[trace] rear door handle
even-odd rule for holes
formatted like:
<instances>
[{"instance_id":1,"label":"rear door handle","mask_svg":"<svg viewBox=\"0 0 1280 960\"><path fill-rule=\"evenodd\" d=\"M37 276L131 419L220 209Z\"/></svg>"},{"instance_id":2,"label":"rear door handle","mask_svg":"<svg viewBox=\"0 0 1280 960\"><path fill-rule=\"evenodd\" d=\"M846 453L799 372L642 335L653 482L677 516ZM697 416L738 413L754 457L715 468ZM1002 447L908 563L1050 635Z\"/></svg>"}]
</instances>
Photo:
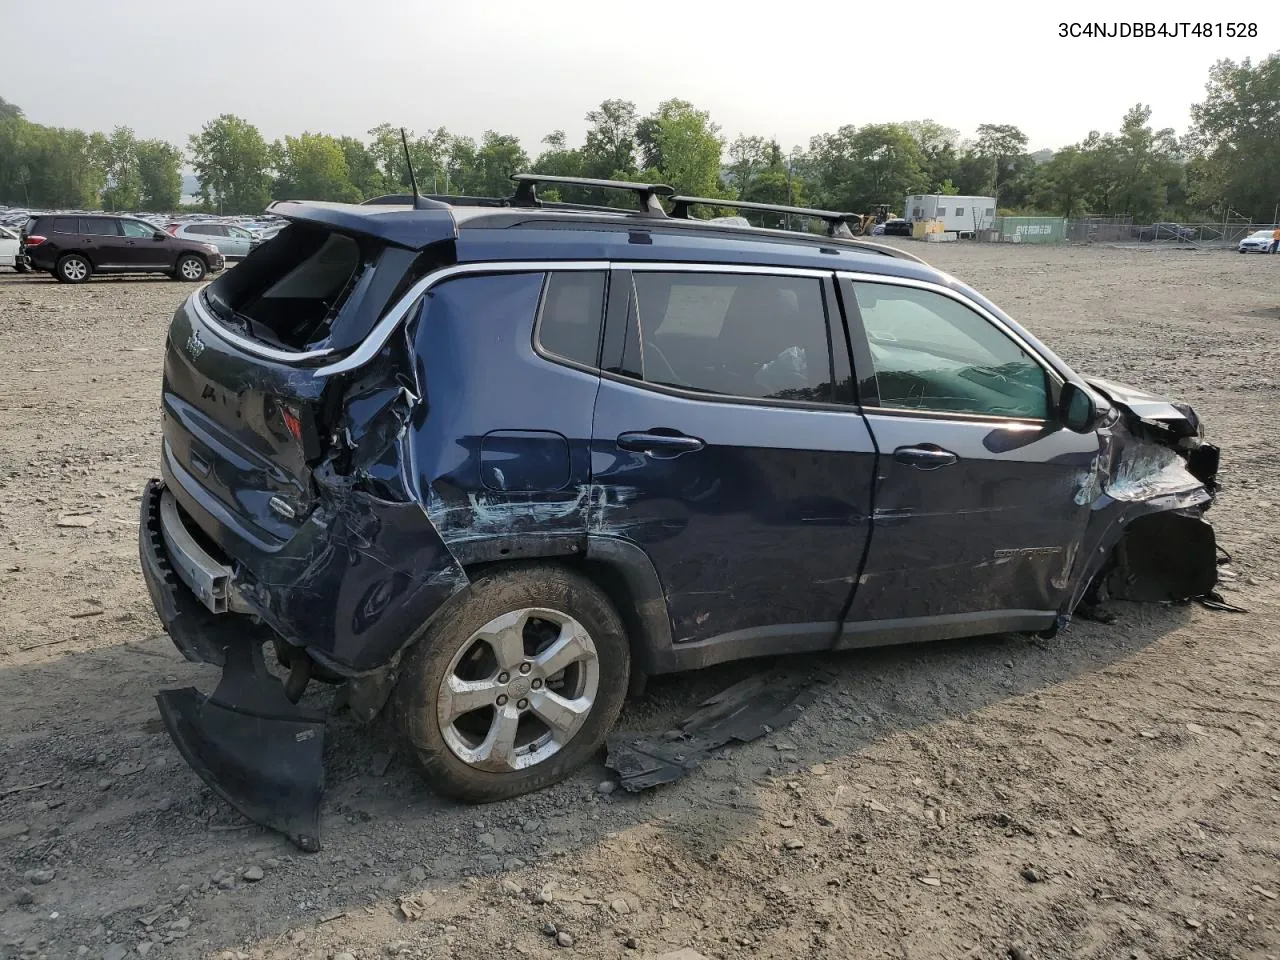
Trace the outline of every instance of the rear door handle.
<instances>
[{"instance_id":1,"label":"rear door handle","mask_svg":"<svg viewBox=\"0 0 1280 960\"><path fill-rule=\"evenodd\" d=\"M930 470L953 464L959 459L957 455L936 445L927 443L911 446L897 447L894 452L894 458L897 462L925 470Z\"/></svg>"},{"instance_id":2,"label":"rear door handle","mask_svg":"<svg viewBox=\"0 0 1280 960\"><path fill-rule=\"evenodd\" d=\"M635 452L639 452L656 459L670 459L686 453L699 451L705 447L704 441L698 438L677 433L673 434L646 432L626 432L617 437L618 448Z\"/></svg>"}]
</instances>

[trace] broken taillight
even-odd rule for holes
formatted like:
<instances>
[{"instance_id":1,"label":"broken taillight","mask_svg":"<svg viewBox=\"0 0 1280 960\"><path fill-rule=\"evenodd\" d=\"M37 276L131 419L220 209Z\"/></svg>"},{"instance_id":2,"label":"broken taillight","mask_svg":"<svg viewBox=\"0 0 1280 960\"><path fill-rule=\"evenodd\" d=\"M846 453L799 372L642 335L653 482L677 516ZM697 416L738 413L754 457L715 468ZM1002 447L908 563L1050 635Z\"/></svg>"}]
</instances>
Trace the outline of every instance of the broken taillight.
<instances>
[{"instance_id":1,"label":"broken taillight","mask_svg":"<svg viewBox=\"0 0 1280 960\"><path fill-rule=\"evenodd\" d=\"M47 241L47 238L41 235L28 235L23 242L26 247L33 247L41 245Z\"/></svg>"},{"instance_id":2,"label":"broken taillight","mask_svg":"<svg viewBox=\"0 0 1280 960\"><path fill-rule=\"evenodd\" d=\"M300 417L291 409L282 405L281 412L283 421L290 434L300 443L302 442L302 427Z\"/></svg>"}]
</instances>

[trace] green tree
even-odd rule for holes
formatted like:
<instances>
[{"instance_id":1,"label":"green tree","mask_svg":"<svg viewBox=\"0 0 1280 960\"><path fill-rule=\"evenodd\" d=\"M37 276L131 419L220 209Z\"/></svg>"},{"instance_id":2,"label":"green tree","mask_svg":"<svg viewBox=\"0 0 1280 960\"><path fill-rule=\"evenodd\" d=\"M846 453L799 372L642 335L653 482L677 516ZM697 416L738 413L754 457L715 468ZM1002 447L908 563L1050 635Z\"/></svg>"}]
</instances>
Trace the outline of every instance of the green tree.
<instances>
[{"instance_id":1,"label":"green tree","mask_svg":"<svg viewBox=\"0 0 1280 960\"><path fill-rule=\"evenodd\" d=\"M460 193L465 192L456 182L456 175L451 182L449 168L449 155L454 137L444 128L438 128L418 137L410 130L405 131L416 177L423 193ZM367 151L383 178L378 192L405 193L410 191L411 184L399 127L384 123L370 129L369 134L372 139Z\"/></svg>"},{"instance_id":2,"label":"green tree","mask_svg":"<svg viewBox=\"0 0 1280 960\"><path fill-rule=\"evenodd\" d=\"M963 195L991 195L996 197L1000 205L1006 207L1020 206L1031 193L1036 163L1027 152L1028 138L1017 126L1008 124L980 124L977 129L977 139L961 158L957 166L955 179Z\"/></svg>"},{"instance_id":3,"label":"green tree","mask_svg":"<svg viewBox=\"0 0 1280 960\"><path fill-rule=\"evenodd\" d=\"M581 150L570 148L564 130L556 130L544 137L542 142L546 149L532 162L532 171L544 175L573 177L584 176L584 160ZM574 192L552 188L545 188L538 191L541 197L549 201L560 201L565 194Z\"/></svg>"},{"instance_id":4,"label":"green tree","mask_svg":"<svg viewBox=\"0 0 1280 960\"><path fill-rule=\"evenodd\" d=\"M9 102L0 96L0 122L8 120L17 120L23 118L23 112L21 108L15 104Z\"/></svg>"},{"instance_id":5,"label":"green tree","mask_svg":"<svg viewBox=\"0 0 1280 960\"><path fill-rule=\"evenodd\" d=\"M18 118L0 122L0 200L38 207L97 208L106 180L105 159L107 152L107 138L100 134L87 134L82 130L47 127Z\"/></svg>"},{"instance_id":6,"label":"green tree","mask_svg":"<svg viewBox=\"0 0 1280 960\"><path fill-rule=\"evenodd\" d=\"M1280 53L1273 54L1254 65L1248 57L1239 63L1224 59L1211 68L1204 101L1192 107L1192 125L1189 140L1195 155L1191 173L1191 200L1218 216L1232 210L1250 217L1256 222L1272 222L1280 195Z\"/></svg>"},{"instance_id":7,"label":"green tree","mask_svg":"<svg viewBox=\"0 0 1280 960\"><path fill-rule=\"evenodd\" d=\"M1132 215L1137 222L1151 222L1158 219L1168 206L1170 184L1176 185L1181 180L1182 168L1176 136L1172 129L1153 130L1148 123L1151 113L1149 106L1140 104L1131 108L1124 117L1120 133L1112 142L1110 173L1113 185L1110 194L1110 203L1114 210Z\"/></svg>"},{"instance_id":8,"label":"green tree","mask_svg":"<svg viewBox=\"0 0 1280 960\"><path fill-rule=\"evenodd\" d=\"M1077 144L1058 150L1039 172L1035 196L1036 207L1071 218L1085 212L1090 200L1093 181L1092 157Z\"/></svg>"},{"instance_id":9,"label":"green tree","mask_svg":"<svg viewBox=\"0 0 1280 960\"><path fill-rule=\"evenodd\" d=\"M941 185L955 175L958 162L959 132L929 119L917 121L909 121L900 125L917 143L920 151L922 170L928 182L927 190L942 193Z\"/></svg>"},{"instance_id":10,"label":"green tree","mask_svg":"<svg viewBox=\"0 0 1280 960\"><path fill-rule=\"evenodd\" d=\"M182 155L180 150L164 141L153 138L136 143L140 194L139 210L153 212L164 212L175 211L180 207L182 180L181 171Z\"/></svg>"},{"instance_id":11,"label":"green tree","mask_svg":"<svg viewBox=\"0 0 1280 960\"><path fill-rule=\"evenodd\" d=\"M810 144L810 161L813 165L815 202L833 209L867 213L883 202L895 210L903 197L926 190L927 177L919 144L901 124L874 124L859 128L844 125L836 133L815 137Z\"/></svg>"},{"instance_id":12,"label":"green tree","mask_svg":"<svg viewBox=\"0 0 1280 960\"><path fill-rule=\"evenodd\" d=\"M473 138L466 136L450 136L446 143L442 159L443 167L443 181L449 192L456 194L471 195L480 195L481 189L478 173L478 146Z\"/></svg>"},{"instance_id":13,"label":"green tree","mask_svg":"<svg viewBox=\"0 0 1280 960\"><path fill-rule=\"evenodd\" d=\"M490 197L506 197L511 195L514 187L510 178L514 173L527 171L531 163L517 136L487 130L475 155L474 187L478 195Z\"/></svg>"},{"instance_id":14,"label":"green tree","mask_svg":"<svg viewBox=\"0 0 1280 960\"><path fill-rule=\"evenodd\" d=\"M711 122L709 112L697 110L689 101L672 99L662 103L654 113L645 119L644 148L646 166L659 179L675 188L677 193L707 197L725 196L720 181L721 152L724 142L717 125Z\"/></svg>"},{"instance_id":15,"label":"green tree","mask_svg":"<svg viewBox=\"0 0 1280 960\"><path fill-rule=\"evenodd\" d=\"M105 209L119 211L132 211L140 208L142 188L137 149L137 142L132 129L118 125L106 141L104 153L101 161L106 171L107 185L102 195L102 204Z\"/></svg>"},{"instance_id":16,"label":"green tree","mask_svg":"<svg viewBox=\"0 0 1280 960\"><path fill-rule=\"evenodd\" d=\"M341 143L332 136L305 132L298 136L288 136L272 145L274 165L278 173L275 183L275 196L284 199L303 199L350 202L362 199L360 192L351 182L345 154Z\"/></svg>"},{"instance_id":17,"label":"green tree","mask_svg":"<svg viewBox=\"0 0 1280 960\"><path fill-rule=\"evenodd\" d=\"M342 136L338 141L346 162L349 180L362 200L385 193L385 179L369 147L359 139L349 136Z\"/></svg>"},{"instance_id":18,"label":"green tree","mask_svg":"<svg viewBox=\"0 0 1280 960\"><path fill-rule=\"evenodd\" d=\"M728 145L728 170L732 186L744 200L747 193L752 190L751 184L754 177L760 172L768 168L770 161L770 147L777 148L776 142L771 144L765 137L741 135Z\"/></svg>"},{"instance_id":19,"label":"green tree","mask_svg":"<svg viewBox=\"0 0 1280 960\"><path fill-rule=\"evenodd\" d=\"M542 142L546 149L533 161L532 170L538 173L557 176L584 176L584 159L581 150L570 148L564 130L556 130L544 137Z\"/></svg>"},{"instance_id":20,"label":"green tree","mask_svg":"<svg viewBox=\"0 0 1280 960\"><path fill-rule=\"evenodd\" d=\"M586 116L589 126L582 151L587 176L603 178L632 176L636 170L636 146L637 115L635 103L620 99L604 100L598 109L588 112Z\"/></svg>"},{"instance_id":21,"label":"green tree","mask_svg":"<svg viewBox=\"0 0 1280 960\"><path fill-rule=\"evenodd\" d=\"M270 164L270 150L257 128L244 119L227 113L203 125L201 133L189 137L189 147L204 203L222 213L260 213L271 200L269 168Z\"/></svg>"}]
</instances>

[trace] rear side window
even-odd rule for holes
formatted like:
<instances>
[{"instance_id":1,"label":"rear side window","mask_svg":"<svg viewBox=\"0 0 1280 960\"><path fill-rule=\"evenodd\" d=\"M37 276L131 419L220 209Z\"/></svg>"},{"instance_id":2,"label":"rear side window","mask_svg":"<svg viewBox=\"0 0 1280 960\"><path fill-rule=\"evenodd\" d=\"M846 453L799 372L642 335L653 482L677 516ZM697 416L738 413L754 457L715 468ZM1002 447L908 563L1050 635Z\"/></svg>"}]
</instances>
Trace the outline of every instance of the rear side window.
<instances>
[{"instance_id":1,"label":"rear side window","mask_svg":"<svg viewBox=\"0 0 1280 960\"><path fill-rule=\"evenodd\" d=\"M539 318L537 340L543 351L556 357L593 368L597 366L604 310L606 273L594 272L553 272L547 279Z\"/></svg>"},{"instance_id":2,"label":"rear side window","mask_svg":"<svg viewBox=\"0 0 1280 960\"><path fill-rule=\"evenodd\" d=\"M68 234L74 234L78 233L77 223L75 218L65 217L53 218L51 231L55 233Z\"/></svg>"},{"instance_id":3,"label":"rear side window","mask_svg":"<svg viewBox=\"0 0 1280 960\"><path fill-rule=\"evenodd\" d=\"M78 219L79 225L79 233L83 235L102 236L120 236L121 232L118 220L114 218L94 217L83 217Z\"/></svg>"},{"instance_id":4,"label":"rear side window","mask_svg":"<svg viewBox=\"0 0 1280 960\"><path fill-rule=\"evenodd\" d=\"M631 374L656 385L742 398L823 402L832 400L832 377L826 308L821 283L813 278L738 274L637 272L633 274L634 294L623 367Z\"/></svg>"}]
</instances>

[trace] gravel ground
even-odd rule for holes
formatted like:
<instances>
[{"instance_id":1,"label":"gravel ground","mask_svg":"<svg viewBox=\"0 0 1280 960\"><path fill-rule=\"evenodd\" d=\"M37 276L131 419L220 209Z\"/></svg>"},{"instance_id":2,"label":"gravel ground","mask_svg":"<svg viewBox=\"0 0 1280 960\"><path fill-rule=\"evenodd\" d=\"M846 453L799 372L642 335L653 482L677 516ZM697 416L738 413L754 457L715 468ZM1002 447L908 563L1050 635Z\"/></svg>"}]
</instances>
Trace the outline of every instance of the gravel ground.
<instances>
[{"instance_id":1,"label":"gravel ground","mask_svg":"<svg viewBox=\"0 0 1280 960\"><path fill-rule=\"evenodd\" d=\"M188 287L166 280L106 280L75 288L6 273L0 283L0 571L0 957L308 958L523 956L656 957L687 946L705 957L1280 958L1280 685L1278 605L1280 259L1204 252L913 244L936 264L985 291L1081 369L1190 400L1224 450L1224 489L1211 516L1234 561L1226 595L1250 613L1121 604L1117 624L1080 623L1050 642L1009 636L816 658L828 677L816 702L793 727L718 757L678 784L640 796L601 793L602 765L538 795L473 809L433 797L381 729L370 735L337 716L329 750L323 851L309 857L240 818L188 771L161 727L151 695L161 686L212 685L213 672L184 662L160 631L136 568L136 500L158 460L157 392L166 322ZM738 665L653 682L646 697L629 705L623 723L661 731L701 698L756 669Z\"/></svg>"}]
</instances>

